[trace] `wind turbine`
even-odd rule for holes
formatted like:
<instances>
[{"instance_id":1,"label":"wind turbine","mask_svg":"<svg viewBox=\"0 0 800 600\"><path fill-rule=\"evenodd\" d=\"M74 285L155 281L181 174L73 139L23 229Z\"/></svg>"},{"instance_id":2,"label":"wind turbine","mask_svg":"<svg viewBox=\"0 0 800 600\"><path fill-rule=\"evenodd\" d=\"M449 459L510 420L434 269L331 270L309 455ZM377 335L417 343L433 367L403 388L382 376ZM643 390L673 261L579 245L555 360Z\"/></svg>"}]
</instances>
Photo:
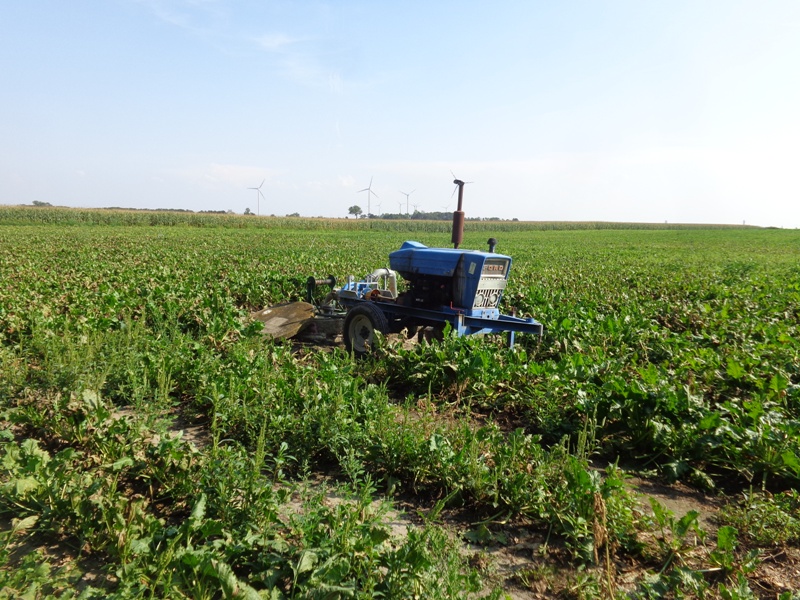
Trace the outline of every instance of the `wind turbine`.
<instances>
[{"instance_id":1,"label":"wind turbine","mask_svg":"<svg viewBox=\"0 0 800 600\"><path fill-rule=\"evenodd\" d=\"M409 196L416 190L412 190L412 192L408 193L406 193L402 191L400 191L400 193L406 196L406 214L409 214L409 206L408 208L409 202Z\"/></svg>"},{"instance_id":2,"label":"wind turbine","mask_svg":"<svg viewBox=\"0 0 800 600\"><path fill-rule=\"evenodd\" d=\"M374 195L377 199L379 196L371 190L372 180L373 182L373 177L371 177L369 186L368 187L358 191L357 193L365 192L366 191L368 195L368 203L367 218L370 218L371 211L370 210L370 206L371 196Z\"/></svg>"},{"instance_id":3,"label":"wind turbine","mask_svg":"<svg viewBox=\"0 0 800 600\"><path fill-rule=\"evenodd\" d=\"M257 192L257 216L260 216L260 200L263 196L265 198L262 192L261 193L261 188L265 182L265 178L258 187L251 187L246 189L250 189L258 191Z\"/></svg>"}]
</instances>

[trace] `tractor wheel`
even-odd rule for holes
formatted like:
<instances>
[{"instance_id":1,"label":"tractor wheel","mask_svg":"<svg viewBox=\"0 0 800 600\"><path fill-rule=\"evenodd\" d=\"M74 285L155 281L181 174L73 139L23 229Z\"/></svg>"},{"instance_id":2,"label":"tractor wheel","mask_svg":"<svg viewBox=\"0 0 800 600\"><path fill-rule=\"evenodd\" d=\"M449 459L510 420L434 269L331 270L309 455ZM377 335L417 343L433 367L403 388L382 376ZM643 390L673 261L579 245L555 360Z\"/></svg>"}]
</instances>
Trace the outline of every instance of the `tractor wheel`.
<instances>
[{"instance_id":1,"label":"tractor wheel","mask_svg":"<svg viewBox=\"0 0 800 600\"><path fill-rule=\"evenodd\" d=\"M362 356L368 353L373 349L375 342L375 330L385 335L389 329L387 317L378 307L369 303L364 303L355 306L349 310L345 318L343 336L346 349L358 356Z\"/></svg>"}]
</instances>

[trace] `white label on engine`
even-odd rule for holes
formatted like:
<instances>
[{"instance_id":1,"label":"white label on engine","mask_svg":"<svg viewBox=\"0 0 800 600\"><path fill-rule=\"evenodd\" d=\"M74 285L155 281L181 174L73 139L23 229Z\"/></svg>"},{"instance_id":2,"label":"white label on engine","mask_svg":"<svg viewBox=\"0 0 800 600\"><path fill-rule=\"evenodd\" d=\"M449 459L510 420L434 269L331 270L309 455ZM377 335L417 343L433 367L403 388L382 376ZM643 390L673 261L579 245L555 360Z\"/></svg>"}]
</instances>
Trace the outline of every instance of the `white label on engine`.
<instances>
[{"instance_id":1,"label":"white label on engine","mask_svg":"<svg viewBox=\"0 0 800 600\"><path fill-rule=\"evenodd\" d=\"M469 268L469 274L472 275L474 274L476 266L477 263L473 262L471 262Z\"/></svg>"}]
</instances>

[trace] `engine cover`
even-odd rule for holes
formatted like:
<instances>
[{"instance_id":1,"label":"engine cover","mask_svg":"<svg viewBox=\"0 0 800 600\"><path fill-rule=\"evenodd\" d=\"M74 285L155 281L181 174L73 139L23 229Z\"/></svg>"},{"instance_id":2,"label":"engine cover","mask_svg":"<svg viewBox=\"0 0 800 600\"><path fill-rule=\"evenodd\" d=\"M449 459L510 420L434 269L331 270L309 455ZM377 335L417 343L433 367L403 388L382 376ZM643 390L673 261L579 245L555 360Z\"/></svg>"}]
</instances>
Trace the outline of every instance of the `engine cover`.
<instances>
[{"instance_id":1,"label":"engine cover","mask_svg":"<svg viewBox=\"0 0 800 600\"><path fill-rule=\"evenodd\" d=\"M468 313L488 316L499 315L498 307L510 272L511 258L504 255L473 250L441 248L430 248L418 242L407 241L399 249L389 255L390 267L411 284L411 292L415 304L426 306L447 304L448 299L453 308L465 309Z\"/></svg>"}]
</instances>

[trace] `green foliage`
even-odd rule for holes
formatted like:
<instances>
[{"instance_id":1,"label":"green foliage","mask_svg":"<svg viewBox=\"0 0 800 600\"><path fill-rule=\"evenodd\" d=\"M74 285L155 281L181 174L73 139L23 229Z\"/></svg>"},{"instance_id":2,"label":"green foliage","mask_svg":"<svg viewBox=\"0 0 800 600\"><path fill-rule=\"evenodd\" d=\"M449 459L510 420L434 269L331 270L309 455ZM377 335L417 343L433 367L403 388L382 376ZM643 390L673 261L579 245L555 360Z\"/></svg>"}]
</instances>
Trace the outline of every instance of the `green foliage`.
<instances>
[{"instance_id":1,"label":"green foliage","mask_svg":"<svg viewBox=\"0 0 800 600\"><path fill-rule=\"evenodd\" d=\"M371 229L389 231L450 232L451 212L416 212L409 217L403 214L387 214L385 218L372 218L356 225L354 220L317 218L293 218L291 223L284 218L247 218L256 215L247 207L243 216L216 211L203 211L196 213L191 211L166 209L144 210L115 208L99 209L80 209L57 207L45 202L34 201L34 207L24 206L0 206L0 225L139 226L152 226L219 228L242 228L281 229L287 227L314 230L336 229L353 230ZM466 231L536 231L559 230L680 230L703 229L748 229L744 226L728 225L707 225L595 222L537 222L501 221L495 217L485 220L467 218ZM355 205L348 208L348 213L356 216L363 213L359 207Z\"/></svg>"},{"instance_id":2,"label":"green foliage","mask_svg":"<svg viewBox=\"0 0 800 600\"><path fill-rule=\"evenodd\" d=\"M758 550L752 550L743 557L736 553L738 530L729 526L721 526L717 532L716 545L708 554L708 561L712 569L696 569L692 563L696 558L698 545L705 543L708 534L699 526L697 511L691 511L679 518L656 501L651 499L654 523L658 532L656 540L660 551L659 558L663 563L658 573L648 573L633 594L632 598L661 598L665 597L688 598L722 597L728 600L756 598L745 576L754 572L758 565ZM711 580L708 575L720 573Z\"/></svg>"},{"instance_id":3,"label":"green foliage","mask_svg":"<svg viewBox=\"0 0 800 600\"><path fill-rule=\"evenodd\" d=\"M766 493L753 492L747 493L739 504L725 506L721 512L721 519L737 528L753 543L763 547L776 546L788 544L800 545L800 493L793 489L785 492L773 495Z\"/></svg>"},{"instance_id":4,"label":"green foliage","mask_svg":"<svg viewBox=\"0 0 800 600\"><path fill-rule=\"evenodd\" d=\"M746 598L752 561L739 545L797 544L797 497L780 492L800 484L800 277L797 232L753 230L530 230L523 224L469 223L464 247L484 247L485 231L505 231L499 249L515 258L503 309L537 317L548 326L543 341L519 336L512 351L500 339L450 338L407 348L389 338L377 355L356 363L341 349L305 349L265 339L247 314L256 308L300 298L307 275L369 273L412 232L425 244L447 246L448 226L350 219L332 222L205 215L13 208L0 211L0 229L0 512L13 528L1 538L3 584L21 595L34 586L44 595L69 590L91 559L107 564L113 579L97 595L217 598L260 594L267 597L461 597L480 588L477 572L466 565L437 521L449 509L466 509L480 521L467 534L482 544L505 544L500 522L524 522L538 528L578 564L597 569L620 555L638 556L643 528L659 532L652 551L659 568L641 585L639 597L711 593ZM623 461L710 489L720 482L757 488L741 506L725 512L726 524L713 544L705 539L694 514L678 518L654 506L654 521L647 525L616 464ZM379 495L401 493L427 505L428 526L412 529L404 539L389 538ZM63 541L78 550L73 571L49 567L45 554L19 562L11 551L26 539ZM601 578L584 572L569 583L575 595L596 593ZM697 547L706 548L704 561L725 576L711 584L693 561ZM306 491L321 472L340 480L335 490ZM176 432L196 424L205 434L194 445ZM596 470L595 457L613 466Z\"/></svg>"}]
</instances>

